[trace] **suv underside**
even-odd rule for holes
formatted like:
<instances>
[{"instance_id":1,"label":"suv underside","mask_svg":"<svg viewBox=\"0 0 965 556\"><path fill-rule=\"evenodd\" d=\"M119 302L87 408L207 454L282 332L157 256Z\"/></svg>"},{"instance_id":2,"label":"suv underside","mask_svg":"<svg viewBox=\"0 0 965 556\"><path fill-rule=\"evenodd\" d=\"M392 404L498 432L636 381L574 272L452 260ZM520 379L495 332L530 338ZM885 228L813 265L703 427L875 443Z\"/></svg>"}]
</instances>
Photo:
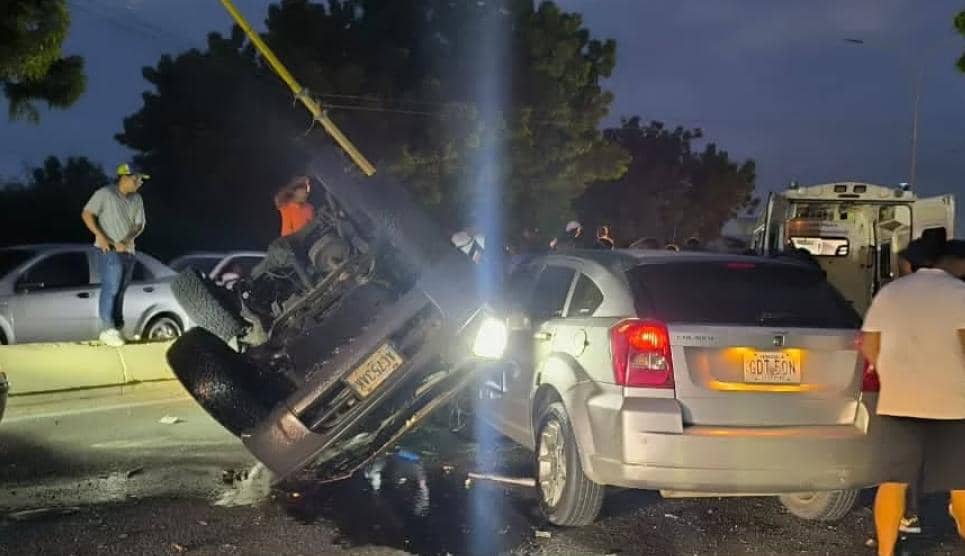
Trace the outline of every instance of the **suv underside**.
<instances>
[{"instance_id":1,"label":"suv underside","mask_svg":"<svg viewBox=\"0 0 965 556\"><path fill-rule=\"evenodd\" d=\"M341 165L331 161L314 165L313 176L324 185L325 201L312 222L295 234L275 240L250 278L226 291L193 270L182 273L172 285L176 297L199 327L188 332L167 353L174 372L195 398L219 423L243 440L250 451L276 473L283 476L307 467L323 479L337 479L349 474L377 454L472 379L471 339L485 315L476 284L476 269L470 260L449 245L441 231L429 222L398 185L385 181L359 180L332 170Z\"/></svg>"}]
</instances>

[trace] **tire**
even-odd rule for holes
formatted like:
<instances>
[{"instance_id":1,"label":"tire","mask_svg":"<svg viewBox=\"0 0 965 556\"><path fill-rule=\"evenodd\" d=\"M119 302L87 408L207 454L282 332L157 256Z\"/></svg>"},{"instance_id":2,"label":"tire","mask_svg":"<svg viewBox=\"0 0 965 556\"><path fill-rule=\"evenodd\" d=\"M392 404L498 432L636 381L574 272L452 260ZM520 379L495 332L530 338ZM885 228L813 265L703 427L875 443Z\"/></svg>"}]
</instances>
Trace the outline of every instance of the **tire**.
<instances>
[{"instance_id":1,"label":"tire","mask_svg":"<svg viewBox=\"0 0 965 556\"><path fill-rule=\"evenodd\" d=\"M541 412L538 420L535 457L537 486L537 494L541 509L547 520L558 526L579 527L593 523L601 510L605 488L587 478L583 471L574 434L568 416L561 402L555 402L546 406ZM558 475L560 469L565 470L563 476Z\"/></svg>"},{"instance_id":2,"label":"tire","mask_svg":"<svg viewBox=\"0 0 965 556\"><path fill-rule=\"evenodd\" d=\"M144 331L141 335L142 339L151 342L173 340L181 336L183 332L183 328L179 320L175 317L171 315L160 315L155 317L144 327Z\"/></svg>"},{"instance_id":3,"label":"tire","mask_svg":"<svg viewBox=\"0 0 965 556\"><path fill-rule=\"evenodd\" d=\"M786 509L792 514L804 520L826 522L837 522L847 516L855 505L860 492L859 490L841 490L809 493L781 495L779 499Z\"/></svg>"},{"instance_id":4,"label":"tire","mask_svg":"<svg viewBox=\"0 0 965 556\"><path fill-rule=\"evenodd\" d=\"M220 289L210 281L201 276L196 270L188 269L179 274L170 285L175 297L191 319L200 326L206 329L222 340L227 342L243 334L246 327L245 321L234 311L230 307L227 298L228 291Z\"/></svg>"},{"instance_id":5,"label":"tire","mask_svg":"<svg viewBox=\"0 0 965 556\"><path fill-rule=\"evenodd\" d=\"M268 416L271 405L253 393L264 391L264 385L260 384L261 372L250 359L230 349L223 341L207 330L194 327L178 339L167 352L167 359L177 377L192 396L216 421L237 437L252 429Z\"/></svg>"}]
</instances>

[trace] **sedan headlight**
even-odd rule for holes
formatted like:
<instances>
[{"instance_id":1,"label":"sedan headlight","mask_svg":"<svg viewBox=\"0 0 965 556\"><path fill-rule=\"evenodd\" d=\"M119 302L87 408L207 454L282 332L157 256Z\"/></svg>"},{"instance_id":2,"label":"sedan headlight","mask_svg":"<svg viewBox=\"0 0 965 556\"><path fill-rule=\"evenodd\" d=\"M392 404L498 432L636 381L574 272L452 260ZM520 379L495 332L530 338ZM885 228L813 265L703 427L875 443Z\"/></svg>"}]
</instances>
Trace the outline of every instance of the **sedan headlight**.
<instances>
[{"instance_id":1,"label":"sedan headlight","mask_svg":"<svg viewBox=\"0 0 965 556\"><path fill-rule=\"evenodd\" d=\"M472 350L474 355L478 357L490 359L498 359L502 357L506 348L508 340L508 328L505 321L491 316L485 317L478 330L474 341Z\"/></svg>"}]
</instances>

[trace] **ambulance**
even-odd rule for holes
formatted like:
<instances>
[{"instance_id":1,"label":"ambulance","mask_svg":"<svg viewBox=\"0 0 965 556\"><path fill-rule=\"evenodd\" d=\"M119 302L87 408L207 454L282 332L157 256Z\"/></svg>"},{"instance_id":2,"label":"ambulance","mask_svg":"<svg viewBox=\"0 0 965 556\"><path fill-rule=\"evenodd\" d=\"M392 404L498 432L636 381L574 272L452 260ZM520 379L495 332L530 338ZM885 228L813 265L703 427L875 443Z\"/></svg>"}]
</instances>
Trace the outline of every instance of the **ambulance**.
<instances>
[{"instance_id":1,"label":"ambulance","mask_svg":"<svg viewBox=\"0 0 965 556\"><path fill-rule=\"evenodd\" d=\"M931 228L944 228L949 239L954 235L955 202L952 195L920 198L905 185L894 187L858 182L845 181L805 186L793 184L785 191L771 193L753 234L752 247L756 253L767 256L801 255L805 252L824 270L829 280L861 315L865 312L876 292L883 286L898 276L897 254L912 240Z\"/></svg>"}]
</instances>

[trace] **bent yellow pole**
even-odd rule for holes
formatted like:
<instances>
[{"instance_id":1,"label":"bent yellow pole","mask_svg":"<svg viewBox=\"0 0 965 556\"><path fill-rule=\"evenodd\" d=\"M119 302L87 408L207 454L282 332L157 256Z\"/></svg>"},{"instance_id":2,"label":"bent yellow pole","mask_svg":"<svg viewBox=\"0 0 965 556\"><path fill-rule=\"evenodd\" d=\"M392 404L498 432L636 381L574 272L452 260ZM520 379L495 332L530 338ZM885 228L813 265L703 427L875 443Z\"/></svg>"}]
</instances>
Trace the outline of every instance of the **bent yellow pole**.
<instances>
[{"instance_id":1,"label":"bent yellow pole","mask_svg":"<svg viewBox=\"0 0 965 556\"><path fill-rule=\"evenodd\" d=\"M356 147L329 118L320 104L309 94L308 90L301 86L294 77L255 31L230 0L220 0L235 21L248 37L262 56L269 64L273 70L289 87L300 102L312 113L313 117L350 157L366 176L375 175L376 169Z\"/></svg>"}]
</instances>

